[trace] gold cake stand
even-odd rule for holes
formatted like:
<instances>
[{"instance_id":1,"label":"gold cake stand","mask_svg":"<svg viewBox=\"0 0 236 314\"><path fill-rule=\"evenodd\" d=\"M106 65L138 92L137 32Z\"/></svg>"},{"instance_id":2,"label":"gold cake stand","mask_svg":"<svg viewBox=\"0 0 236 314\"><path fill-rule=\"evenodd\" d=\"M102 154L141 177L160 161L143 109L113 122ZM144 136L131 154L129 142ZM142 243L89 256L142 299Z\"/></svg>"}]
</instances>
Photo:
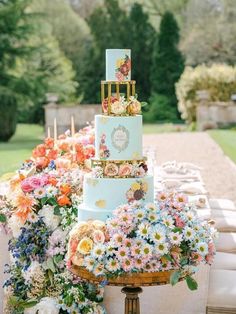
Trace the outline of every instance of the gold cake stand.
<instances>
[{"instance_id":1,"label":"gold cake stand","mask_svg":"<svg viewBox=\"0 0 236 314\"><path fill-rule=\"evenodd\" d=\"M122 286L121 292L125 294L124 314L140 314L140 309L139 294L142 293L142 286L157 286L162 285L169 284L170 280L170 276L173 271L150 272L150 273L145 272L143 273L133 273L127 274L112 278L108 280L103 277L97 277L90 272L84 268L73 265L71 269L72 273L75 275L92 283L98 284L104 281L107 281L107 285L114 286Z\"/></svg>"}]
</instances>

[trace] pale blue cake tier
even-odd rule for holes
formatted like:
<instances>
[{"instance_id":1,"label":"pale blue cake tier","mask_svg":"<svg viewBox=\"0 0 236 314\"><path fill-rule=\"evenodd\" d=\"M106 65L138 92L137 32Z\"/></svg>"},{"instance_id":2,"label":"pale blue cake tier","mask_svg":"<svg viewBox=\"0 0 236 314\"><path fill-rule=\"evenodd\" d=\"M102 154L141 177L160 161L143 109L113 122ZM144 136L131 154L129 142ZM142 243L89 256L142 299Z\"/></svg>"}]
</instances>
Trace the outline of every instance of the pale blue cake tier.
<instances>
[{"instance_id":1,"label":"pale blue cake tier","mask_svg":"<svg viewBox=\"0 0 236 314\"><path fill-rule=\"evenodd\" d=\"M95 159L114 160L125 160L142 159L142 115L119 117L101 115L95 115Z\"/></svg>"},{"instance_id":2,"label":"pale blue cake tier","mask_svg":"<svg viewBox=\"0 0 236 314\"><path fill-rule=\"evenodd\" d=\"M106 81L127 81L131 79L131 50L129 49L106 49Z\"/></svg>"},{"instance_id":3,"label":"pale blue cake tier","mask_svg":"<svg viewBox=\"0 0 236 314\"><path fill-rule=\"evenodd\" d=\"M128 178L122 179L96 178L92 178L89 174L84 179L84 185L83 196L84 200L78 211L78 217L79 221L83 221L89 219L97 219L104 220L111 215L112 211L119 205L127 203L132 200L139 200L146 203L153 202L154 200L154 191L153 176L147 176L144 178Z\"/></svg>"}]
</instances>

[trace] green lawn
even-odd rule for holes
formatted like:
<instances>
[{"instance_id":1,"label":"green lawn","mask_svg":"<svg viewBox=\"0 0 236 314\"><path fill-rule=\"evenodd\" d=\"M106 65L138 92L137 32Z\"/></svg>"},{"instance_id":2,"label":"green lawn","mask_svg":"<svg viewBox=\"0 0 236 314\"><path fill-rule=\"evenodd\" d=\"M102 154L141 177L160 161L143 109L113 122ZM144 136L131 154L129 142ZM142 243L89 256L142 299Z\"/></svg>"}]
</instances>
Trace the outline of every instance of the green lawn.
<instances>
[{"instance_id":1,"label":"green lawn","mask_svg":"<svg viewBox=\"0 0 236 314\"><path fill-rule=\"evenodd\" d=\"M0 143L0 177L4 173L11 172L17 169L24 160L31 156L31 152L35 145L42 142L43 136L43 127L36 125L18 124L16 133L11 139L8 143Z\"/></svg>"},{"instance_id":2,"label":"green lawn","mask_svg":"<svg viewBox=\"0 0 236 314\"><path fill-rule=\"evenodd\" d=\"M236 163L236 130L211 130L207 132L211 135L211 136L220 146L226 155L229 157Z\"/></svg>"},{"instance_id":3,"label":"green lawn","mask_svg":"<svg viewBox=\"0 0 236 314\"><path fill-rule=\"evenodd\" d=\"M162 124L144 124L143 126L143 130L144 134L152 134L159 133L172 132L176 132L187 131L187 126L183 124L182 124L164 123Z\"/></svg>"}]
</instances>

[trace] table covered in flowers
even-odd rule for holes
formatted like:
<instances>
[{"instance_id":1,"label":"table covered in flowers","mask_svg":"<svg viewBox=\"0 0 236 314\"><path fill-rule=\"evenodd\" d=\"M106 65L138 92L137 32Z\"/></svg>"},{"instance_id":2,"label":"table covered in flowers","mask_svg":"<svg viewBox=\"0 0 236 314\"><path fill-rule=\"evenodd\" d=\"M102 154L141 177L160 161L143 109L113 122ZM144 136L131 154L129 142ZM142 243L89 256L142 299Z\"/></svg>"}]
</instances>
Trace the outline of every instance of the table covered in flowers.
<instances>
[{"instance_id":1,"label":"table covered in flowers","mask_svg":"<svg viewBox=\"0 0 236 314\"><path fill-rule=\"evenodd\" d=\"M5 286L6 292L5 296L6 302L4 313L12 313L12 308L18 313L30 314L38 312L45 313L46 308L50 309L50 314L65 313L85 313L89 311L93 313L106 313L99 303L102 299L103 293L103 287L82 281L71 274L65 262L68 238L68 233L76 222L77 212L77 207L81 200L82 182L83 174L89 171L89 160L94 154L94 128L88 127L71 136L69 132L55 140L48 138L33 150L31 158L25 162L16 174L12 177L7 186L7 197L1 197L0 210L1 226L4 232L10 231L9 236L12 234L9 246L9 250L12 257L11 264L8 270L8 279ZM122 312L120 298L115 287L107 287L105 291L105 306L108 312L114 314ZM161 302L161 298L156 296L157 290L153 288L145 288L143 296L148 296L147 301L143 300L141 306L149 305L150 309L158 301L160 313L164 313L161 306L167 302ZM152 266L154 270L158 266L150 263L143 264L137 257L135 268L147 267L148 272ZM198 197L196 190L193 199L197 206L203 206L203 197ZM156 182L159 200L164 201L160 186L164 182ZM169 270L169 260L166 255L162 263L162 270ZM125 271L130 271L133 266L127 258L123 264ZM155 219L156 213L152 214L152 207L149 203L149 219ZM202 312L184 311L187 307L182 307L178 313L200 313ZM151 246L142 247L143 253L148 255ZM0 243L7 242L6 233L2 233ZM178 290L180 295L185 288L181 289L174 287L171 293ZM145 225L140 224L139 232L145 232ZM164 296L168 296L167 285L159 288L166 291ZM116 264L109 263L111 271L116 268ZM168 249L164 246L159 246L159 251ZM179 295L176 293L175 302L179 301ZM169 216L165 223L172 223ZM174 313L169 305L168 313ZM185 294L188 300L192 300L190 295ZM173 251L174 255L178 257L178 252ZM174 280L179 279L181 275L177 275ZM142 219L142 210L140 210L140 219ZM129 240L126 244L129 251ZM168 190L170 185L163 188ZM151 294L152 304L149 302ZM182 194L180 188L178 194ZM97 272L101 271L98 266ZM2 257L0 262L4 263ZM208 256L204 252L203 256ZM181 202L186 200L182 198ZM127 205L127 209L131 208Z\"/></svg>"}]
</instances>

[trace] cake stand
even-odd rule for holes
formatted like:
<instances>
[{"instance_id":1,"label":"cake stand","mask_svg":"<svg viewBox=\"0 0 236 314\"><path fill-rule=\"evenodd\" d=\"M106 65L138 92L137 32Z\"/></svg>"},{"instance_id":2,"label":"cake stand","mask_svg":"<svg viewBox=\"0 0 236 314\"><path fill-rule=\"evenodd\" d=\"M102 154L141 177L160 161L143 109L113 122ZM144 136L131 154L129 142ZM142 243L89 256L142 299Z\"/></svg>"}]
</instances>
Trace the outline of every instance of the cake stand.
<instances>
[{"instance_id":1,"label":"cake stand","mask_svg":"<svg viewBox=\"0 0 236 314\"><path fill-rule=\"evenodd\" d=\"M124 314L140 314L140 309L139 294L142 293L142 286L152 286L156 285L157 286L162 285L169 284L170 280L170 276L173 271L167 271L144 273L133 273L127 274L112 278L108 280L103 277L97 277L88 271L84 268L73 265L71 268L71 272L75 275L92 283L98 284L106 280L107 285L114 286L122 286L121 292L125 294Z\"/></svg>"}]
</instances>

